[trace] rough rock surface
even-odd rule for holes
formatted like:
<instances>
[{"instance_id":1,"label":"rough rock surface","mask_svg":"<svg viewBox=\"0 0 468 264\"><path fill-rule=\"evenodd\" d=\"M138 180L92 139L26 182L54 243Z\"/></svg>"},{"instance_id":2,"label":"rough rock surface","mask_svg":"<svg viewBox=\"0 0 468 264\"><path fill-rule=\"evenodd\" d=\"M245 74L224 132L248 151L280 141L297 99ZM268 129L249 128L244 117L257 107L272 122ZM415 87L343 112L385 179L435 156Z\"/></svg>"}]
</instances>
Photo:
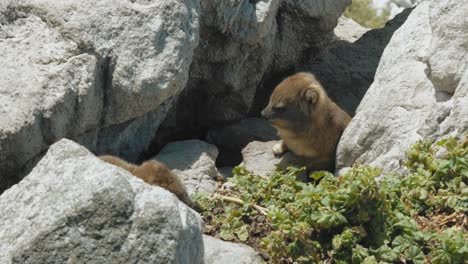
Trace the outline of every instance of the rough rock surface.
<instances>
[{"instance_id":1,"label":"rough rock surface","mask_svg":"<svg viewBox=\"0 0 468 264\"><path fill-rule=\"evenodd\" d=\"M384 28L371 30L364 28L352 20L344 17L340 18L339 22L335 30L335 35L336 41L317 55L314 55L299 69L313 72L320 81L331 98L350 115L354 115L355 111L361 100L373 82L375 73L384 50L391 38L393 34L405 21L411 10L407 10L388 22Z\"/></svg>"},{"instance_id":2,"label":"rough rock surface","mask_svg":"<svg viewBox=\"0 0 468 264\"><path fill-rule=\"evenodd\" d=\"M371 30L371 29L362 26L353 20L353 19L345 17L346 16L341 16L338 21L338 23L334 30L336 41L342 41L350 43L352 43L356 41L362 37L365 33Z\"/></svg>"},{"instance_id":3,"label":"rough rock surface","mask_svg":"<svg viewBox=\"0 0 468 264\"><path fill-rule=\"evenodd\" d=\"M99 160L86 149L69 140L63 139L50 147L47 153L30 174L19 183L6 191L0 197L0 263L137 263L203 263L204 252L201 221L199 215L177 199L173 194L161 188L148 185L125 171Z\"/></svg>"},{"instance_id":4,"label":"rough rock surface","mask_svg":"<svg viewBox=\"0 0 468 264\"><path fill-rule=\"evenodd\" d=\"M333 39L333 29L344 10L351 0L312 0L308 1L286 0L225 0L219 1L201 0L200 35L200 44L195 50L188 85L181 95L175 108L176 115L164 125L170 130L180 129L181 134L185 130L204 129L242 119L255 108L254 99L259 86L271 79L277 79L282 74L303 63L304 59L312 53L316 54Z\"/></svg>"},{"instance_id":5,"label":"rough rock surface","mask_svg":"<svg viewBox=\"0 0 468 264\"><path fill-rule=\"evenodd\" d=\"M208 264L258 264L262 262L262 259L256 251L250 247L242 244L235 243L223 241L219 239L210 236L204 235L203 238L205 249L205 263Z\"/></svg>"},{"instance_id":6,"label":"rough rock surface","mask_svg":"<svg viewBox=\"0 0 468 264\"><path fill-rule=\"evenodd\" d=\"M224 167L218 168L219 176L220 176L225 179L232 177L233 177L233 171L232 173L233 167Z\"/></svg>"},{"instance_id":7,"label":"rough rock surface","mask_svg":"<svg viewBox=\"0 0 468 264\"><path fill-rule=\"evenodd\" d=\"M198 43L198 24L199 2L195 0L178 1L174 0L142 1L112 0L93 1L55 0L5 0L0 2L0 90L0 183L0 191L15 181L18 171L45 151L47 147L63 137L73 138L93 150L124 156L128 159L134 159L149 143L172 102L170 98L178 94L185 86L194 49Z\"/></svg>"},{"instance_id":8,"label":"rough rock surface","mask_svg":"<svg viewBox=\"0 0 468 264\"><path fill-rule=\"evenodd\" d=\"M466 21L468 10L468 2L453 0L437 1L424 1L415 8L404 24L393 36L385 50L376 73L375 80L359 106L356 115L344 133L338 147L337 156L337 165L338 169L358 164L368 164L388 170L399 169L405 152L411 144L422 138L439 139L445 136L462 134L468 127L468 29Z\"/></svg>"},{"instance_id":9,"label":"rough rock surface","mask_svg":"<svg viewBox=\"0 0 468 264\"><path fill-rule=\"evenodd\" d=\"M300 62L303 58L305 53L315 47L320 47L328 42L331 38L333 30L344 9L352 1L346 0L321 0L307 1L285 0L252 1L244 0L226 1L222 4L209 0L201 0L201 6L203 14L200 21L200 29L201 41L194 54L194 59L190 74L190 80L187 92L195 91L199 93L198 87L202 86L206 96L203 98L209 102L202 116L204 122L235 120L247 113L252 105L257 86L263 78L272 78L272 72L279 72L284 71Z\"/></svg>"},{"instance_id":10,"label":"rough rock surface","mask_svg":"<svg viewBox=\"0 0 468 264\"><path fill-rule=\"evenodd\" d=\"M267 177L271 175L277 168L281 169L285 169L289 166L294 166L298 167L302 166L300 158L289 152L284 153L281 157L275 157L272 151L272 147L281 141L275 141L263 142L255 141L248 144L242 151L243 160L240 165L244 167L253 173L260 176ZM305 173L299 176L302 180L306 180L307 175Z\"/></svg>"},{"instance_id":11,"label":"rough rock surface","mask_svg":"<svg viewBox=\"0 0 468 264\"><path fill-rule=\"evenodd\" d=\"M248 118L227 126L210 130L207 135L207 140L208 142L217 146L220 152L217 163L219 165L233 165L241 162L241 150L249 143L255 141L266 141L277 140L279 139L277 131L265 120L258 118Z\"/></svg>"},{"instance_id":12,"label":"rough rock surface","mask_svg":"<svg viewBox=\"0 0 468 264\"><path fill-rule=\"evenodd\" d=\"M191 195L198 192L206 192L210 193L217 189L217 184L216 179L219 174L216 167L215 162L218 155L218 150L215 146L199 140L187 140L185 141L180 141L167 144L154 159L164 163L182 180L186 187L189 194Z\"/></svg>"}]
</instances>

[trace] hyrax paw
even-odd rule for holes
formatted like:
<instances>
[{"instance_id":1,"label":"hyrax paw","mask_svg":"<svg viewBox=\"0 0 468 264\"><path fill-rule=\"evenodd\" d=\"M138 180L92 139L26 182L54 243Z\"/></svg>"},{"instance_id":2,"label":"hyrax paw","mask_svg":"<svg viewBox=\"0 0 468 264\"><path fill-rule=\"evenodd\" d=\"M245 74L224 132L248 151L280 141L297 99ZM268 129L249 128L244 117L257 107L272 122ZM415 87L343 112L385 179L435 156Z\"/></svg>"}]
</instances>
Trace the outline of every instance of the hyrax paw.
<instances>
[{"instance_id":1,"label":"hyrax paw","mask_svg":"<svg viewBox=\"0 0 468 264\"><path fill-rule=\"evenodd\" d=\"M279 144L275 144L272 148L273 154L277 157L281 156L285 151L285 150L282 143L277 143Z\"/></svg>"}]
</instances>

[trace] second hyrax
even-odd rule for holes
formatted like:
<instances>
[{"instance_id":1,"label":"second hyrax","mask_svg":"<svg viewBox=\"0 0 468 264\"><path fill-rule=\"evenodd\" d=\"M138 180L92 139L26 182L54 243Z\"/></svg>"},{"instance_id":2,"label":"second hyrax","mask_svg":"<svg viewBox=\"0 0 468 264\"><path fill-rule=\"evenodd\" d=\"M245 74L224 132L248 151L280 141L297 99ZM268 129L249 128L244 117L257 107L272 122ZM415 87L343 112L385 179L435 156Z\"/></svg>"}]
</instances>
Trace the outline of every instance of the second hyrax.
<instances>
[{"instance_id":1,"label":"second hyrax","mask_svg":"<svg viewBox=\"0 0 468 264\"><path fill-rule=\"evenodd\" d=\"M109 155L105 155L103 156L99 156L100 159L106 162L122 168L128 171L137 177L141 179L150 184L159 186L171 192L177 196L179 200L180 200L189 206L193 208L193 203L185 188L183 184L176 175L174 175L166 165L160 162L152 160L146 161L139 165L135 165L127 162L117 157Z\"/></svg>"},{"instance_id":2,"label":"second hyrax","mask_svg":"<svg viewBox=\"0 0 468 264\"><path fill-rule=\"evenodd\" d=\"M352 118L338 106L329 98L321 85L312 74L302 72L291 76L282 81L274 90L270 98L269 104L262 112L262 116L268 120L278 131L283 142L274 146L273 151L275 155L280 155L287 150L289 150L296 155L304 158L307 168L314 170L328 170L332 171L334 168L335 155L337 144L344 130Z\"/></svg>"}]
</instances>

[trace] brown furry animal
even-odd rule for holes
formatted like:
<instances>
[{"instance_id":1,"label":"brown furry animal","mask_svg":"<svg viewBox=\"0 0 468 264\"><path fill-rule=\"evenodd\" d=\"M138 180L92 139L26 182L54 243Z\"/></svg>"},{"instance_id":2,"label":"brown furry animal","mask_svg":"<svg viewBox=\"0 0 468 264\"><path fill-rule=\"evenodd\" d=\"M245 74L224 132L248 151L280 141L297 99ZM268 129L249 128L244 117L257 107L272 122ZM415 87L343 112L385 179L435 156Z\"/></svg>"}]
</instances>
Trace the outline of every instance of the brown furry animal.
<instances>
[{"instance_id":1,"label":"brown furry animal","mask_svg":"<svg viewBox=\"0 0 468 264\"><path fill-rule=\"evenodd\" d=\"M183 184L176 175L174 175L166 165L160 162L152 160L147 161L138 166L127 162L117 157L108 155L99 156L100 159L106 162L122 168L128 171L134 175L139 178L150 184L159 186L171 192L177 196L180 200L189 206L193 208L193 203L185 188Z\"/></svg>"},{"instance_id":2,"label":"brown furry animal","mask_svg":"<svg viewBox=\"0 0 468 264\"><path fill-rule=\"evenodd\" d=\"M275 155L280 155L287 150L289 150L298 156L305 157L305 162L307 167L314 170L328 170L332 171L334 168L335 155L337 144L344 130L352 118L338 106L329 98L321 85L312 74L302 72L291 76L282 81L274 90L270 98L269 104L262 112L262 116L268 120L277 129L283 141L272 148Z\"/></svg>"}]
</instances>

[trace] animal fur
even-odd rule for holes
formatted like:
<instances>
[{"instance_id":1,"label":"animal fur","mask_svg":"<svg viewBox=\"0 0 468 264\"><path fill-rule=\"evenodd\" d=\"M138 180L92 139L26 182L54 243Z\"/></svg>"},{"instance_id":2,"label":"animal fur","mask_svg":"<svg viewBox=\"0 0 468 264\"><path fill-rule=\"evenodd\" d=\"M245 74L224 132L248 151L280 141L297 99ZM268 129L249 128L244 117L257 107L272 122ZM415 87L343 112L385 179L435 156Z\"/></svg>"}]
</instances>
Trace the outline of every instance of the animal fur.
<instances>
[{"instance_id":1,"label":"animal fur","mask_svg":"<svg viewBox=\"0 0 468 264\"><path fill-rule=\"evenodd\" d=\"M193 208L193 203L185 188L183 184L176 175L174 175L166 165L162 163L157 161L151 160L144 162L140 165L135 165L127 162L117 157L108 155L99 156L100 159L106 162L122 168L128 171L137 177L141 179L150 184L159 186L171 192L177 196L179 200L180 200L189 206Z\"/></svg>"},{"instance_id":2,"label":"animal fur","mask_svg":"<svg viewBox=\"0 0 468 264\"><path fill-rule=\"evenodd\" d=\"M291 76L282 81L274 90L270 98L269 104L262 112L262 116L268 120L277 129L282 140L280 144L274 146L273 151L276 155L280 155L288 150L297 155L305 158L307 167L314 170L327 170L332 171L334 168L336 147L340 137L352 118L338 106L329 98L321 85L312 74L302 72Z\"/></svg>"}]
</instances>

